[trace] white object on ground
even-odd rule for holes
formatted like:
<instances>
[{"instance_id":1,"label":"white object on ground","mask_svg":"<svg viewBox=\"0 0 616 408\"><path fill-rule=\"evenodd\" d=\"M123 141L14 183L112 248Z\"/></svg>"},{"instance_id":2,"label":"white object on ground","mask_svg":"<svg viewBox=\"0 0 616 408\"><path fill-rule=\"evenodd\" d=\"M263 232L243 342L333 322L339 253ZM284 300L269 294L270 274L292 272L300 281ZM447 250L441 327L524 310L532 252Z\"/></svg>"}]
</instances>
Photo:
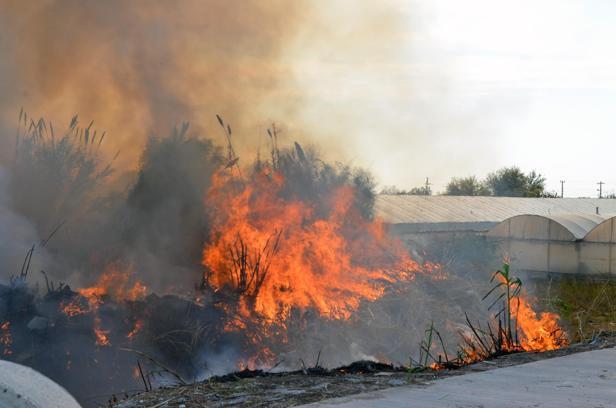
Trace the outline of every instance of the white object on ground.
<instances>
[{"instance_id":1,"label":"white object on ground","mask_svg":"<svg viewBox=\"0 0 616 408\"><path fill-rule=\"evenodd\" d=\"M81 408L72 396L63 388L45 376L30 368L21 365L6 361L0 360L0 408Z\"/></svg>"},{"instance_id":2,"label":"white object on ground","mask_svg":"<svg viewBox=\"0 0 616 408\"><path fill-rule=\"evenodd\" d=\"M306 408L364 408L370 407L417 408L520 408L532 407L549 408L616 407L616 349L603 349L554 358L521 365L468 374L437 380L426 386L405 386L322 401L304 406Z\"/></svg>"}]
</instances>

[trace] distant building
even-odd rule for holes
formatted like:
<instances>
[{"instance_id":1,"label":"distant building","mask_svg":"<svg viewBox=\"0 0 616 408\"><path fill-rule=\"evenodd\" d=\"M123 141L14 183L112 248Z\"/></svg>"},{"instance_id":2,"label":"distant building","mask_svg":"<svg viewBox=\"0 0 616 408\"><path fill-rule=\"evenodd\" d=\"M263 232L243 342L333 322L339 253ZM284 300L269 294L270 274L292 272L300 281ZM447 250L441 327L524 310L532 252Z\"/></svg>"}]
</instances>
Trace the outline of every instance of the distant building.
<instances>
[{"instance_id":1,"label":"distant building","mask_svg":"<svg viewBox=\"0 0 616 408\"><path fill-rule=\"evenodd\" d=\"M515 269L538 273L579 274L616 274L616 232L614 228L614 216L616 212L616 200L610 199L480 197L379 195L376 200L376 213L390 226L391 230L409 244L418 244L424 247L458 237L472 234L497 242L503 254L509 256Z\"/></svg>"}]
</instances>

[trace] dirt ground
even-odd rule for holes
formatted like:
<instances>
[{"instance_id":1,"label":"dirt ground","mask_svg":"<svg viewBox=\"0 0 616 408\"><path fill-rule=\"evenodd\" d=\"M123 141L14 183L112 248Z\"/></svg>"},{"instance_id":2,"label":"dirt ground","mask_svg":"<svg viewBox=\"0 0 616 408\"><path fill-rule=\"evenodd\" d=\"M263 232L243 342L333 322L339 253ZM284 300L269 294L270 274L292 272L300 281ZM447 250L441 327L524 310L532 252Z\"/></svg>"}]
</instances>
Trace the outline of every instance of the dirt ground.
<instances>
[{"instance_id":1,"label":"dirt ground","mask_svg":"<svg viewBox=\"0 0 616 408\"><path fill-rule=\"evenodd\" d=\"M158 389L150 392L127 396L122 401L115 397L105 406L117 408L152 408L175 407L180 408L213 407L290 407L315 402L326 399L410 384L422 384L445 377L515 365L581 352L616 346L616 331L601 336L589 342L575 344L563 349L540 353L519 353L506 355L490 360L453 370L427 370L412 372L406 369L393 367L378 363L360 362L336 370L310 369L302 371L277 373L257 372L241 372L213 378L195 384Z\"/></svg>"}]
</instances>

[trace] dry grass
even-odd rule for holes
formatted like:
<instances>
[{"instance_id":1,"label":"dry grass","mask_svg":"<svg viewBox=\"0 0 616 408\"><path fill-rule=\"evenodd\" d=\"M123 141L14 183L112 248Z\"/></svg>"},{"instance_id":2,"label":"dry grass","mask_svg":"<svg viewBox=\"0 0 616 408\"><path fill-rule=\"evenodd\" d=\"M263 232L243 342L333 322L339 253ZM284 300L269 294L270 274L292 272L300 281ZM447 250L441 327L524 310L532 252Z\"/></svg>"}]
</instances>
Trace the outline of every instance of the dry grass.
<instances>
[{"instance_id":1,"label":"dry grass","mask_svg":"<svg viewBox=\"0 0 616 408\"><path fill-rule=\"evenodd\" d=\"M593 280L576 278L560 279L545 283L546 302L547 306L560 314L563 323L567 325L570 333L574 341L588 341L605 332L612 332L616 330L616 281L605 277Z\"/></svg>"}]
</instances>

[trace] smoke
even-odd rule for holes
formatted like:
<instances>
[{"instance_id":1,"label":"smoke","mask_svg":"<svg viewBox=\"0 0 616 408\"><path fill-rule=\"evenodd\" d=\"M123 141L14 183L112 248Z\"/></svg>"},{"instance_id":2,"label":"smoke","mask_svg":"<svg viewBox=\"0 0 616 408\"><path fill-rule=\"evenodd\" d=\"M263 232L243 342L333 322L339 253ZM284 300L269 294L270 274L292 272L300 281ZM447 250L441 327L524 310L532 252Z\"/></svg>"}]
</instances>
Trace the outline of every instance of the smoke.
<instances>
[{"instance_id":1,"label":"smoke","mask_svg":"<svg viewBox=\"0 0 616 408\"><path fill-rule=\"evenodd\" d=\"M304 1L287 2L282 0L229 2L222 0L172 2L124 1L118 0L104 1L49 0L25 4L17 1L4 1L0 7L0 55L0 87L3 91L0 103L3 121L12 125L20 106L56 120L65 120L77 112L84 118L99 120L113 137L109 153L122 149L121 162L126 168L135 161L147 137L153 133L166 133L177 123L186 119L206 129L217 112L233 118L235 126L248 130L262 119L262 108L271 98L278 98L278 103L290 103L285 85L289 72L279 57L287 43L293 39L296 28L303 24L309 4Z\"/></svg>"},{"instance_id":2,"label":"smoke","mask_svg":"<svg viewBox=\"0 0 616 408\"><path fill-rule=\"evenodd\" d=\"M184 268L195 256L186 241L197 236L197 229L207 223L207 218L194 216L201 208L195 196L204 191L211 168L195 164L195 154L187 156L191 144L179 151L147 158L154 151L151 137L167 136L176 125L189 120L193 134L222 142L215 116L218 112L232 125L235 146L244 164L249 163L256 149L267 146L266 128L273 122L281 124L280 139L318 142L322 158L338 160L349 156L345 150L365 124L356 117L367 115L365 109L352 109L348 101L356 84L392 88L392 82L377 70L380 62L395 56L406 39L407 28L396 1L370 5L338 1L321 3L304 0L289 2L284 0L231 2L222 0L189 0L181 2L46 0L28 3L7 0L0 2L0 162L10 168L15 162L15 128L20 107L51 121L56 129L65 129L69 119L78 113L84 127L93 119L100 135L105 130L107 137L97 153L97 165L111 163L115 172L96 182L99 195L67 196L66 185L59 185L54 168L37 168L38 179L23 171L15 176L11 192L14 210L30 219L41 240L66 221L52 241L56 254L69 261L47 269L60 279L95 277L109 259L120 256L147 261L153 277L162 269ZM176 174L185 184L164 181L154 186L150 180L166 172ZM100 185L113 185L116 196L109 195ZM95 273L92 268L92 252L100 265ZM322 103L327 94L334 97L330 103ZM334 96L335 89L340 88L341 99ZM176 163L194 163L178 169ZM190 223L192 232L181 236ZM351 110L352 114L341 112L341 107ZM145 209L145 200L155 200ZM214 159L206 154L205 163Z\"/></svg>"},{"instance_id":3,"label":"smoke","mask_svg":"<svg viewBox=\"0 0 616 408\"><path fill-rule=\"evenodd\" d=\"M204 197L210 185L212 176L222 163L220 149L214 146L211 141L186 136L187 126L166 138L150 138L141 158L141 167L137 180L128 193L126 205L122 210L123 228L122 238L125 243L124 253L146 273L145 279L163 288L168 288L183 283L192 284L199 275L199 267L203 246L209 230L209 216L205 203Z\"/></svg>"},{"instance_id":4,"label":"smoke","mask_svg":"<svg viewBox=\"0 0 616 408\"><path fill-rule=\"evenodd\" d=\"M212 138L217 130L214 115L219 113L233 124L235 137L242 137L245 147L240 156L266 141L265 127L275 121L283 125L283 138L315 141L332 151L328 158L354 155L358 142L363 143L393 102L386 95L406 93L412 90L400 82L401 59L407 52L409 26L399 1L360 4L340 0L328 2L270 0L233 2L221 0L171 2L47 0L27 3L5 0L0 5L0 128L12 130L20 107L54 121L59 127L75 114L88 121L93 120L110 135L105 151L108 158L122 151L115 163L117 177L133 169L148 136L166 134L181 121L189 121L194 129ZM8 161L13 141L11 133L5 131L0 139L0 160Z\"/></svg>"},{"instance_id":5,"label":"smoke","mask_svg":"<svg viewBox=\"0 0 616 408\"><path fill-rule=\"evenodd\" d=\"M7 278L18 275L20 271L25 257L32 244L39 240L37 231L33 224L25 217L13 210L10 200L11 194L10 195L9 182L10 178L8 170L0 165L0 231L6 231L10 233L0 233L0 267L2 270L0 274L3 278ZM40 257L34 259L33 267L40 266L40 260L46 258L46 254L42 253Z\"/></svg>"},{"instance_id":6,"label":"smoke","mask_svg":"<svg viewBox=\"0 0 616 408\"><path fill-rule=\"evenodd\" d=\"M188 135L188 125L183 126L164 138L151 137L141 155L138 172L132 177L124 177L129 187L119 192L107 188L107 181L113 173L113 167L104 160L100 147L103 138L93 128L83 129L75 117L67 131L51 131L51 124L38 121L34 128L19 128L14 160L0 175L2 238L2 252L7 254L0 258L1 276L6 281L20 269L15 258L22 258L30 247L35 246L34 277L30 277L30 282L43 279L39 271L44 270L50 279L78 286L91 286L108 266L116 263L127 271L132 271L154 291L179 291L192 288L199 281L202 246L208 233L208 214L204 198L213 174L222 164L220 149L209 140Z\"/></svg>"}]
</instances>

